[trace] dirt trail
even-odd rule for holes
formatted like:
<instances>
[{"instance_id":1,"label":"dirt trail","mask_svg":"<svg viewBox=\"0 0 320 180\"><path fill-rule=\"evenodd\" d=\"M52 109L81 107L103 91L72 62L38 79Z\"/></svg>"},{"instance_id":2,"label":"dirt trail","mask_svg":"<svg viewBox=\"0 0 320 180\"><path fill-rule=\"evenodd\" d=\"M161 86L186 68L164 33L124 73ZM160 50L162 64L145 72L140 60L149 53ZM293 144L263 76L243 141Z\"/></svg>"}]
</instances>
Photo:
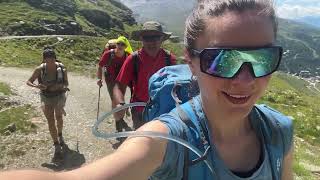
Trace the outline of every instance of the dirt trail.
<instances>
[{"instance_id":1,"label":"dirt trail","mask_svg":"<svg viewBox=\"0 0 320 180\"><path fill-rule=\"evenodd\" d=\"M94 79L70 73L69 74L70 92L68 93L66 107L67 116L64 119L64 132L65 140L68 146L67 153L64 164L58 166L50 163L53 152L52 143L44 117L40 111L40 117L33 119L39 127L37 134L32 134L25 136L13 134L7 137L1 137L1 143L7 143L13 140L21 143L21 146L31 146L24 152L26 154L16 158L8 157L0 159L1 169L24 168L42 168L56 170L70 169L95 160L113 151L112 143L117 141L108 141L94 137L91 132L91 128L96 119L98 95L98 88ZM32 75L32 70L27 69L0 67L0 81L9 84L17 95L12 97L16 101L18 101L23 104L31 104L39 109L40 101L37 89L29 87L24 83ZM106 89L104 86L101 90L100 112L110 111L110 104ZM108 131L114 131L113 127L112 118L108 119L109 123L105 123Z\"/></svg>"}]
</instances>

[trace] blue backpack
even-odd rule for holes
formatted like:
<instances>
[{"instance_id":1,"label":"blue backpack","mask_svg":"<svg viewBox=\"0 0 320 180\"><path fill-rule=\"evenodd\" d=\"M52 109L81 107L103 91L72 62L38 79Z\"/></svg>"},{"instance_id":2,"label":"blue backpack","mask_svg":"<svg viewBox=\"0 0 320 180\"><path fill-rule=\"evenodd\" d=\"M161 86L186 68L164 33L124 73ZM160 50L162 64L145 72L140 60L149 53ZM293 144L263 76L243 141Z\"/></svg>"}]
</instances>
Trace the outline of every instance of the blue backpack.
<instances>
[{"instance_id":1,"label":"blue backpack","mask_svg":"<svg viewBox=\"0 0 320 180\"><path fill-rule=\"evenodd\" d=\"M162 68L149 79L149 94L150 98L144 110L143 115L144 120L148 122L161 115L161 114L168 113L173 109L177 107L177 112L186 125L184 129L186 134L185 139L189 142L194 142L194 144L198 149L203 150L204 156L208 150L208 135L203 126L195 114L193 104L191 99L200 93L197 84L196 79L194 79L188 65L175 65ZM291 120L277 111L265 105L255 105L256 109L262 117L260 119L268 119L267 121L263 121L261 127L262 132L270 160L273 180L281 179L282 165L285 152L287 152L292 145L284 142L291 142L292 132ZM189 171L189 167L201 162L205 157L202 157L192 161L197 156L186 149L183 173L183 180L192 179L195 177L202 177L196 174L203 171ZM201 135L197 136L189 131L193 128L197 129L200 134ZM286 133L282 132L285 130Z\"/></svg>"},{"instance_id":2,"label":"blue backpack","mask_svg":"<svg viewBox=\"0 0 320 180\"><path fill-rule=\"evenodd\" d=\"M198 85L195 78L192 77L192 74L188 66L189 65L175 65L173 66L167 66L161 69L150 77L149 82L148 91L150 98L144 110L143 115L143 119L147 122L152 120L162 114L170 112L171 110L175 108L177 103L180 104L184 103L188 101L193 97L199 94L199 90Z\"/></svg>"}]
</instances>

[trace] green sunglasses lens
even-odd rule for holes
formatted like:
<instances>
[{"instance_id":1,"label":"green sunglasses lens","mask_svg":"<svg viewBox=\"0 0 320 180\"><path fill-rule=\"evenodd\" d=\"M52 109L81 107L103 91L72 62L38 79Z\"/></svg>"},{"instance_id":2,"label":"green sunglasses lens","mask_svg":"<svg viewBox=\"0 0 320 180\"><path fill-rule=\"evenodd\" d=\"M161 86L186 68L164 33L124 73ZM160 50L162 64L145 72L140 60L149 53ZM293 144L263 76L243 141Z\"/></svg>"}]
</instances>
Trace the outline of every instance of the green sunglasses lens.
<instances>
[{"instance_id":1,"label":"green sunglasses lens","mask_svg":"<svg viewBox=\"0 0 320 180\"><path fill-rule=\"evenodd\" d=\"M268 48L262 48L246 50L232 49L206 49L200 54L201 64L201 70L206 73L214 76L226 78L231 78L235 76L238 72L241 67L244 63L248 63L252 66L255 77L262 77L272 73L276 70L279 64L281 57L282 50L281 47L272 47Z\"/></svg>"}]
</instances>

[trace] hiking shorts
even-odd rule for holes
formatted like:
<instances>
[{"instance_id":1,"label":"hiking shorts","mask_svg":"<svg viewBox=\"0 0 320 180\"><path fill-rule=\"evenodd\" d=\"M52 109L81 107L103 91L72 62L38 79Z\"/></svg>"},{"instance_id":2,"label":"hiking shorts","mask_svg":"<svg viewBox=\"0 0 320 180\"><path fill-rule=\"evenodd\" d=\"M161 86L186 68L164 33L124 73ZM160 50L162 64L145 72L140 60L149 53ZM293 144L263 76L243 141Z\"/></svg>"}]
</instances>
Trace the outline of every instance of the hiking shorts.
<instances>
[{"instance_id":1,"label":"hiking shorts","mask_svg":"<svg viewBox=\"0 0 320 180\"><path fill-rule=\"evenodd\" d=\"M62 108L63 109L65 105L66 101L66 96L64 92L53 96L50 96L40 93L41 105L42 107L47 106L49 106L60 109Z\"/></svg>"}]
</instances>

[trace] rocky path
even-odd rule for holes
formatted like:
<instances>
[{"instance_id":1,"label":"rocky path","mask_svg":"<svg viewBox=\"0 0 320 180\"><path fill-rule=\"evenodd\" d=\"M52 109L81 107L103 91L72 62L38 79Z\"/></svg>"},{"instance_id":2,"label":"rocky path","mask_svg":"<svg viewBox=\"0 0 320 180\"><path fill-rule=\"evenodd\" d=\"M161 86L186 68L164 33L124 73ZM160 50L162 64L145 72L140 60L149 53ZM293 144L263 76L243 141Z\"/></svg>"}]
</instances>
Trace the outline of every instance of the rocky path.
<instances>
[{"instance_id":1,"label":"rocky path","mask_svg":"<svg viewBox=\"0 0 320 180\"><path fill-rule=\"evenodd\" d=\"M64 132L65 140L68 146L65 157L65 162L59 165L50 163L53 153L52 142L48 130L46 121L40 110L40 101L37 89L29 87L25 84L26 80L31 76L33 70L27 69L0 67L0 81L9 84L13 90L18 95L11 97L15 100L23 104L31 104L39 109L39 116L33 119L34 123L39 127L36 134L32 134L25 136L15 134L5 137L1 137L1 143L7 143L9 149L13 141L20 146L24 155L19 156L15 158L10 157L0 158L0 169L25 168L41 168L57 170L71 169L95 160L113 151L113 145L118 141L109 141L102 139L98 139L92 135L91 128L96 119L97 112L98 92L98 88L94 79L70 73L69 74L70 91L67 97L66 109L67 115L64 122ZM110 111L110 104L105 86L101 90L100 112ZM113 126L112 117L110 117L104 125L106 131L114 131ZM16 149L18 147L11 147Z\"/></svg>"}]
</instances>

